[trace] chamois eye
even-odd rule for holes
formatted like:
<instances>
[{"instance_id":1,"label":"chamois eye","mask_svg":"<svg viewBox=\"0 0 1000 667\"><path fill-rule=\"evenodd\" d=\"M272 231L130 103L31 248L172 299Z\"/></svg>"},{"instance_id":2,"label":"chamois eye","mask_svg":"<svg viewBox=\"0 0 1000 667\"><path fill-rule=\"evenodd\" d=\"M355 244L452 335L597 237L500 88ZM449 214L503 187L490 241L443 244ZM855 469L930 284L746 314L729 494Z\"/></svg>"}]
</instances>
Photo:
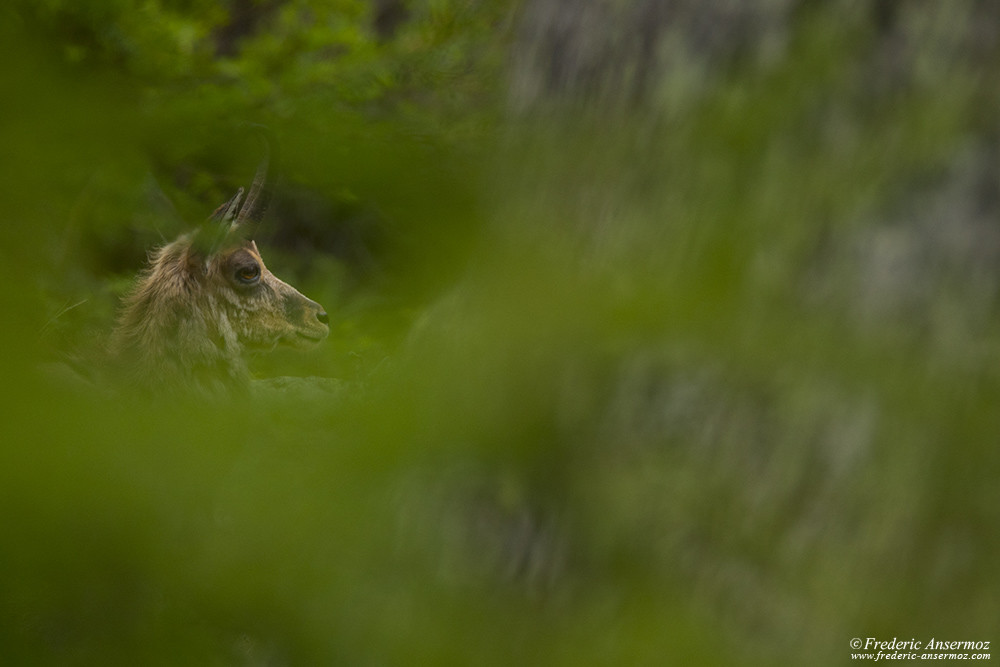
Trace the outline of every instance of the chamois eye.
<instances>
[{"instance_id":1,"label":"chamois eye","mask_svg":"<svg viewBox=\"0 0 1000 667\"><path fill-rule=\"evenodd\" d=\"M257 264L240 267L236 273L236 278L238 282L249 285L258 282L260 275L260 268Z\"/></svg>"}]
</instances>

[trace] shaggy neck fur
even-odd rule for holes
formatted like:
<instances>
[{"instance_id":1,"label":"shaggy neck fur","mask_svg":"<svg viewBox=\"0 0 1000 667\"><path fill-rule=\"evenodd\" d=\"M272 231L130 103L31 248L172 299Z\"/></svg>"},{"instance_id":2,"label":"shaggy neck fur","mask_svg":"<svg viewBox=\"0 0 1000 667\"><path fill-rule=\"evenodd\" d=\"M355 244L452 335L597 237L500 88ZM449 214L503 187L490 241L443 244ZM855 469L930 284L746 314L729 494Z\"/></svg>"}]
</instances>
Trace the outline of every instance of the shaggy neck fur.
<instances>
[{"instance_id":1,"label":"shaggy neck fur","mask_svg":"<svg viewBox=\"0 0 1000 667\"><path fill-rule=\"evenodd\" d=\"M192 238L187 235L159 249L150 257L150 265L130 294L125 299L122 313L112 339L112 353L126 384L144 391L157 391L163 388L195 389L207 393L219 393L246 386L251 376L241 355L241 345L225 311L208 289L208 271L204 260L192 245Z\"/></svg>"}]
</instances>

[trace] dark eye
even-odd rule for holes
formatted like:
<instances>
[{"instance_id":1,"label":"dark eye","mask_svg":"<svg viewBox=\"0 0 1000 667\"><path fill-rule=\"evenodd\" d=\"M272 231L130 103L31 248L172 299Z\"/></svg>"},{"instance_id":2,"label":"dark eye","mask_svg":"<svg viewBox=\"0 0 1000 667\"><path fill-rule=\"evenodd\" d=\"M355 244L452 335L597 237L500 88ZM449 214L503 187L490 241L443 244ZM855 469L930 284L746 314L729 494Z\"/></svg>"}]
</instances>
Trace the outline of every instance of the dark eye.
<instances>
[{"instance_id":1,"label":"dark eye","mask_svg":"<svg viewBox=\"0 0 1000 667\"><path fill-rule=\"evenodd\" d=\"M260 267L255 264L239 268L236 272L236 278L238 282L249 285L257 282L260 277Z\"/></svg>"}]
</instances>

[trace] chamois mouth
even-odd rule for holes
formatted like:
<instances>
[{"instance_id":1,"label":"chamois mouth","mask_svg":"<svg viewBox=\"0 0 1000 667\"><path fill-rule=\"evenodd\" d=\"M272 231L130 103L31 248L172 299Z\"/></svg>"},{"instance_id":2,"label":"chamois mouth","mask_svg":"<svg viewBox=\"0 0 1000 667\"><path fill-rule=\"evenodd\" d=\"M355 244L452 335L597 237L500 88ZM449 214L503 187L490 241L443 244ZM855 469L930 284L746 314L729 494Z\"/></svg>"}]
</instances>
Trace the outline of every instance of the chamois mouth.
<instances>
[{"instance_id":1,"label":"chamois mouth","mask_svg":"<svg viewBox=\"0 0 1000 667\"><path fill-rule=\"evenodd\" d=\"M317 345L327 337L329 333L329 329L325 326L320 330L296 331L292 337L286 339L286 342L296 347L308 348Z\"/></svg>"}]
</instances>

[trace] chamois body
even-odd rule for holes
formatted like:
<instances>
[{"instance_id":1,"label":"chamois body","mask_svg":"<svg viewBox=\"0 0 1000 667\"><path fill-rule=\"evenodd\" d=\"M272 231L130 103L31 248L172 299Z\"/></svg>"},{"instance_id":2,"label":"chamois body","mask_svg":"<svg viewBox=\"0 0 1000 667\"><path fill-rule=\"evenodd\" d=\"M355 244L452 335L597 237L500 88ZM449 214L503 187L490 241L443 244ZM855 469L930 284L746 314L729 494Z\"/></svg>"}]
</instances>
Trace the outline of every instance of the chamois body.
<instances>
[{"instance_id":1,"label":"chamois body","mask_svg":"<svg viewBox=\"0 0 1000 667\"><path fill-rule=\"evenodd\" d=\"M306 348L325 338L329 332L327 315L321 306L272 274L265 266L255 243L249 237L259 216L267 161L265 157L245 206L239 210L242 189L201 227L152 252L148 266L126 298L110 344L117 371L127 385L147 391L163 389L194 389L212 394L246 386L251 376L242 354L248 349L270 349L281 343Z\"/></svg>"}]
</instances>

